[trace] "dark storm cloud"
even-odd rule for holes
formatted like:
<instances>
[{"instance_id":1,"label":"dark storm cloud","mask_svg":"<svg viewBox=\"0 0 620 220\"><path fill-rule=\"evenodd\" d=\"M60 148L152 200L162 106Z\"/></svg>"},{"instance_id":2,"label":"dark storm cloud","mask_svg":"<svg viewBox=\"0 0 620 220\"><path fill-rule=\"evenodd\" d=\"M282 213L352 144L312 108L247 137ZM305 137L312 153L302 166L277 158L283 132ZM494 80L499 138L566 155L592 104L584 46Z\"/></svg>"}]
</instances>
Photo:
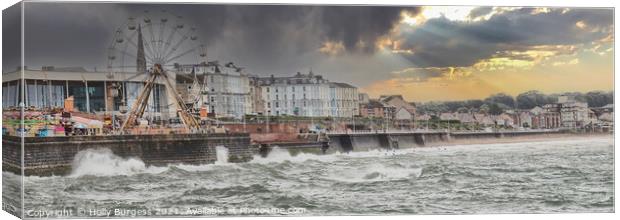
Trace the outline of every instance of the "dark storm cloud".
<instances>
[{"instance_id":1,"label":"dark storm cloud","mask_svg":"<svg viewBox=\"0 0 620 220\"><path fill-rule=\"evenodd\" d=\"M605 9L572 9L568 11L561 9L554 9L547 13L532 14L534 9L526 8L494 15L489 20L477 22L467 22L453 21L443 17L429 20L421 26L411 29L406 29L402 35L404 39L403 48L412 49L415 53L406 57L419 67L469 66L482 59L489 58L499 52L506 50L526 51L532 46L549 45L572 45L587 44L607 36L612 32L613 10ZM587 25L586 29L581 29L575 25L581 21Z\"/></svg>"},{"instance_id":2,"label":"dark storm cloud","mask_svg":"<svg viewBox=\"0 0 620 220\"><path fill-rule=\"evenodd\" d=\"M105 66L105 59L108 46L112 40L115 27L125 20L120 17L125 17L125 9L119 5L94 3L90 4L80 3L24 3L24 23L25 65L29 68L37 69L44 65L63 66L82 66L89 69Z\"/></svg>"},{"instance_id":3,"label":"dark storm cloud","mask_svg":"<svg viewBox=\"0 0 620 220\"><path fill-rule=\"evenodd\" d=\"M2 57L3 67L2 73L14 71L21 63L21 8L18 3L2 11L3 16L2 25L3 32L2 47L3 59Z\"/></svg>"},{"instance_id":4,"label":"dark storm cloud","mask_svg":"<svg viewBox=\"0 0 620 220\"><path fill-rule=\"evenodd\" d=\"M471 10L468 16L469 18L474 19L479 17L484 16L492 12L493 8L494 7L478 7L472 10Z\"/></svg>"},{"instance_id":5,"label":"dark storm cloud","mask_svg":"<svg viewBox=\"0 0 620 220\"><path fill-rule=\"evenodd\" d=\"M207 45L209 59L219 59L223 62L232 61L260 73L279 72L289 72L312 64L315 60L308 60L306 56L316 59L321 58L310 54L316 53L325 41L342 41L346 49L354 53L370 53L375 51L374 44L377 38L388 33L398 21L402 10L407 10L410 14L419 12L418 8L337 6L330 7L318 6L252 5L203 5L181 4L118 4L96 3L27 3L26 16L27 65L35 67L42 65L84 66L88 68L95 66L105 67L106 49L112 40L115 28L121 25L129 17L141 17L147 10L149 15L164 16L169 12L182 16L183 21L196 27L200 40ZM364 47L355 47L359 41L364 42Z\"/></svg>"},{"instance_id":6,"label":"dark storm cloud","mask_svg":"<svg viewBox=\"0 0 620 220\"><path fill-rule=\"evenodd\" d=\"M526 8L493 16L487 21L460 26L459 30L469 38L480 39L481 42L532 45L551 44L555 45L562 44L573 44L590 42L595 39L603 37L611 30L604 28L608 28L612 25L613 19L613 10L605 9L572 9L568 11L563 11L563 9L553 9L548 13L540 13L532 15L534 9L530 8ZM576 23L583 20L588 25L601 27L602 29L598 31L584 31L577 28Z\"/></svg>"},{"instance_id":7,"label":"dark storm cloud","mask_svg":"<svg viewBox=\"0 0 620 220\"><path fill-rule=\"evenodd\" d=\"M498 55L509 56L520 56L502 52L508 50L526 51L531 46L587 43L605 36L611 31L613 11L605 9L573 9L565 12L559 8L548 13L532 14L533 9L522 9L493 15L489 20L477 22L460 22L442 18L430 19L414 28L398 23L403 9L413 17L420 12L420 8L342 6L231 5L183 4L57 3L27 2L26 7L26 64L32 68L39 68L43 65L96 67L105 69L108 48L113 39L113 32L130 17L141 17L147 9L150 15L172 13L182 16L183 22L190 26L195 26L200 40L207 46L208 60L231 61L246 68L248 73L264 75L275 74L286 74L313 69L329 78L342 81L354 79L360 85L390 77L390 72L407 68L412 64L418 67L468 66L480 60ZM397 24L400 29L402 41L401 49L411 49L415 54L398 53L404 57L375 57L375 40L389 34ZM326 41L341 42L346 52L340 56L330 57L318 51ZM471 11L470 16L481 16L490 13L488 7ZM578 21L585 21L587 31L580 30L574 25Z\"/></svg>"},{"instance_id":8,"label":"dark storm cloud","mask_svg":"<svg viewBox=\"0 0 620 220\"><path fill-rule=\"evenodd\" d=\"M366 46L360 49L366 52L375 52L374 44L375 40L390 31L400 20L402 11L405 10L409 14L414 16L420 12L421 8L407 8L405 9L397 7L325 7L322 13L322 24L326 33L326 37L333 41L342 41L346 50L354 50L359 42L363 42Z\"/></svg>"}]
</instances>

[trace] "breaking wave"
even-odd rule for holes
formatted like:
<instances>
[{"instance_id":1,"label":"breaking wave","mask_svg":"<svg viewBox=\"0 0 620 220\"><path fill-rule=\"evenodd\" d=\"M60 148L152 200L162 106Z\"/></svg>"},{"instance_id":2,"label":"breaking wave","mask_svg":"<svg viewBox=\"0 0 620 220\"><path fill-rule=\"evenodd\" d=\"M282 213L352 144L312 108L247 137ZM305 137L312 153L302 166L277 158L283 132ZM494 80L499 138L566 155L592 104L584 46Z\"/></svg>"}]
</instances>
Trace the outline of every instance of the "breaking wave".
<instances>
[{"instance_id":1,"label":"breaking wave","mask_svg":"<svg viewBox=\"0 0 620 220\"><path fill-rule=\"evenodd\" d=\"M388 166L380 164L372 164L359 167L353 167L344 169L340 169L329 172L326 178L342 182L364 182L387 181L410 179L416 179L422 175L422 168L413 166L409 167L393 166Z\"/></svg>"},{"instance_id":2,"label":"breaking wave","mask_svg":"<svg viewBox=\"0 0 620 220\"><path fill-rule=\"evenodd\" d=\"M216 146L216 156L217 160L215 164L226 164L228 163L229 153L228 148L227 148L224 146Z\"/></svg>"},{"instance_id":3,"label":"breaking wave","mask_svg":"<svg viewBox=\"0 0 620 220\"><path fill-rule=\"evenodd\" d=\"M151 166L147 167L143 161L137 158L123 158L114 154L109 148L100 148L98 149L89 149L78 152L74 158L72 165L72 171L70 176L74 177L87 175L102 176L130 175L140 173L156 173L163 172L164 168L155 167Z\"/></svg>"}]
</instances>

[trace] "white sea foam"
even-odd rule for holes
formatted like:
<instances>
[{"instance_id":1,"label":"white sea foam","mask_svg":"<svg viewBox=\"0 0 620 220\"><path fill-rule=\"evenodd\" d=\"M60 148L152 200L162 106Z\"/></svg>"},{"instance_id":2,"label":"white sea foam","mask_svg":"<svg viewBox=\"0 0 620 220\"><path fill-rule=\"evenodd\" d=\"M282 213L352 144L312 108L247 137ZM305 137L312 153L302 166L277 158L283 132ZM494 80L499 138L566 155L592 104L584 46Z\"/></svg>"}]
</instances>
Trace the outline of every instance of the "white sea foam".
<instances>
[{"instance_id":1,"label":"white sea foam","mask_svg":"<svg viewBox=\"0 0 620 220\"><path fill-rule=\"evenodd\" d=\"M272 163L287 162L285 161L296 163L305 162L309 160L315 160L325 162L331 162L342 159L347 158L357 158L376 157L380 157L400 155L412 153L416 150L412 148L395 150L375 149L369 151L349 152L336 152L328 154L323 154L307 153L301 152L293 156L287 149L275 147L268 153L267 157L262 157L256 154L251 162L256 163L263 164Z\"/></svg>"},{"instance_id":2,"label":"white sea foam","mask_svg":"<svg viewBox=\"0 0 620 220\"><path fill-rule=\"evenodd\" d=\"M326 162L333 161L337 159L334 154L320 155L319 154L305 153L301 152L294 156L290 154L290 152L286 149L281 148L277 147L274 147L265 158L258 155L255 155L251 163L266 164L270 163L291 162L299 163L300 162L304 162L310 160L317 160Z\"/></svg>"},{"instance_id":3,"label":"white sea foam","mask_svg":"<svg viewBox=\"0 0 620 220\"><path fill-rule=\"evenodd\" d=\"M383 181L398 180L414 178L421 176L422 172L422 168L418 167L402 167L388 166L381 164L370 164L359 167L355 167L340 169L336 169L328 173L326 178L330 179L345 182L366 182Z\"/></svg>"},{"instance_id":4,"label":"white sea foam","mask_svg":"<svg viewBox=\"0 0 620 220\"><path fill-rule=\"evenodd\" d=\"M216 146L216 153L217 161L214 163L218 165L226 164L228 163L229 153L228 148L227 148L224 146Z\"/></svg>"},{"instance_id":5,"label":"white sea foam","mask_svg":"<svg viewBox=\"0 0 620 220\"><path fill-rule=\"evenodd\" d=\"M457 145L445 147L419 148L411 148L395 150L374 149L369 151L344 153L338 152L327 154L299 153L293 157L287 149L274 147L267 157L261 157L256 155L250 163L263 164L288 162L301 163L314 160L328 163L349 158L359 158L388 157L413 153L424 155L433 154L452 154L456 152L501 151L509 152L515 150L545 148L552 151L556 147L562 147L568 145L581 145L588 146L593 143L600 144L613 144L613 139L607 138L591 138L587 139L565 140L537 142L509 143L465 145ZM123 158L115 154L108 148L94 149L81 150L75 157L72 166L72 172L70 176L75 177L87 175L103 176L132 175L142 173L160 173L166 171L172 166L191 172L212 170L217 167L226 166L239 166L234 163L228 163L229 152L227 148L219 145L216 149L217 160L214 164L196 165L176 164L163 167L146 166L144 162L138 158ZM347 178L347 174L335 174L346 179L353 180L383 178L398 178L411 175L411 170L397 170L400 168L388 168L376 166L377 167L364 167L365 171L355 167L359 172L347 172L361 174Z\"/></svg>"},{"instance_id":6,"label":"white sea foam","mask_svg":"<svg viewBox=\"0 0 620 220\"><path fill-rule=\"evenodd\" d=\"M139 173L158 173L162 172L167 168L163 167L153 167L151 166L147 167L143 161L137 158L123 158L114 154L109 148L100 148L98 149L89 149L78 152L75 157L72 166L72 172L70 176L77 177L86 175L105 176L128 175Z\"/></svg>"}]
</instances>

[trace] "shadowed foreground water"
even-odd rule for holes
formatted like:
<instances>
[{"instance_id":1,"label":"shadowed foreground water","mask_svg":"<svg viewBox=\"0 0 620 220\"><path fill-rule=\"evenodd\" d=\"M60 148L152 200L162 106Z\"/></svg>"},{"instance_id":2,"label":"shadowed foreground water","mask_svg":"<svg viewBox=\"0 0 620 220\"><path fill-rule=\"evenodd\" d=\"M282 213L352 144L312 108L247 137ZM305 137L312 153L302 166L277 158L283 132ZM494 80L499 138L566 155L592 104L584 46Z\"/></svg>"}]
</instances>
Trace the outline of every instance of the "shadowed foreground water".
<instances>
[{"instance_id":1,"label":"shadowed foreground water","mask_svg":"<svg viewBox=\"0 0 620 220\"><path fill-rule=\"evenodd\" d=\"M286 214L300 215L393 214L502 213L613 212L613 161L613 138L599 137L557 141L502 144L470 145L385 151L357 152L348 154L320 155L301 154L294 157L277 148L268 158L256 158L251 163L231 164L221 161L214 165L194 166L180 165L164 167L147 167L138 159L120 159L108 151L86 151L77 156L72 176L63 177L25 177L25 210L27 215L42 214L41 210L72 210L74 215L91 216L123 215L128 216L157 215L267 214L271 215ZM16 178L14 174L4 173L4 178ZM250 208L242 212L229 212L241 208ZM225 150L220 149L220 158L225 158Z\"/></svg>"}]
</instances>

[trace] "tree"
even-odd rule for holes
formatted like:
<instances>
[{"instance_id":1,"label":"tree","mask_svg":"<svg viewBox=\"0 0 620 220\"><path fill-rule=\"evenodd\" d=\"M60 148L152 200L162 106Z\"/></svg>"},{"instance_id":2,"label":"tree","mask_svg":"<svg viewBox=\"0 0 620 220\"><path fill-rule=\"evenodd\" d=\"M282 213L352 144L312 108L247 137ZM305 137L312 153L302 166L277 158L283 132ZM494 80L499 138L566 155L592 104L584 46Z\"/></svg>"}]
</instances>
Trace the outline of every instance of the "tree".
<instances>
[{"instance_id":1,"label":"tree","mask_svg":"<svg viewBox=\"0 0 620 220\"><path fill-rule=\"evenodd\" d=\"M536 90L531 90L533 91L528 91L524 93L519 94L516 99L517 107L521 109L529 109L533 108L537 106L541 106L547 104L552 103L552 99L551 99L547 96Z\"/></svg>"},{"instance_id":2,"label":"tree","mask_svg":"<svg viewBox=\"0 0 620 220\"><path fill-rule=\"evenodd\" d=\"M609 104L613 103L613 92L592 91L587 93L583 95L585 100L588 104L588 106L593 107L600 107Z\"/></svg>"},{"instance_id":3,"label":"tree","mask_svg":"<svg viewBox=\"0 0 620 220\"><path fill-rule=\"evenodd\" d=\"M487 104L483 104L481 107L480 105L479 112L485 114L489 113L490 109L490 106Z\"/></svg>"},{"instance_id":4,"label":"tree","mask_svg":"<svg viewBox=\"0 0 620 220\"><path fill-rule=\"evenodd\" d=\"M504 93L499 93L494 95L493 95L485 99L485 102L490 103L500 103L505 105L511 108L514 108L515 106L515 101L513 97Z\"/></svg>"},{"instance_id":5,"label":"tree","mask_svg":"<svg viewBox=\"0 0 620 220\"><path fill-rule=\"evenodd\" d=\"M502 113L503 113L504 109L501 108L499 104L495 103L493 103L489 105L489 109L488 113L492 114L493 115L498 115Z\"/></svg>"},{"instance_id":6,"label":"tree","mask_svg":"<svg viewBox=\"0 0 620 220\"><path fill-rule=\"evenodd\" d=\"M472 109L476 109L483 105L485 103L481 100L475 99L477 100L469 100L465 101L465 107Z\"/></svg>"}]
</instances>

